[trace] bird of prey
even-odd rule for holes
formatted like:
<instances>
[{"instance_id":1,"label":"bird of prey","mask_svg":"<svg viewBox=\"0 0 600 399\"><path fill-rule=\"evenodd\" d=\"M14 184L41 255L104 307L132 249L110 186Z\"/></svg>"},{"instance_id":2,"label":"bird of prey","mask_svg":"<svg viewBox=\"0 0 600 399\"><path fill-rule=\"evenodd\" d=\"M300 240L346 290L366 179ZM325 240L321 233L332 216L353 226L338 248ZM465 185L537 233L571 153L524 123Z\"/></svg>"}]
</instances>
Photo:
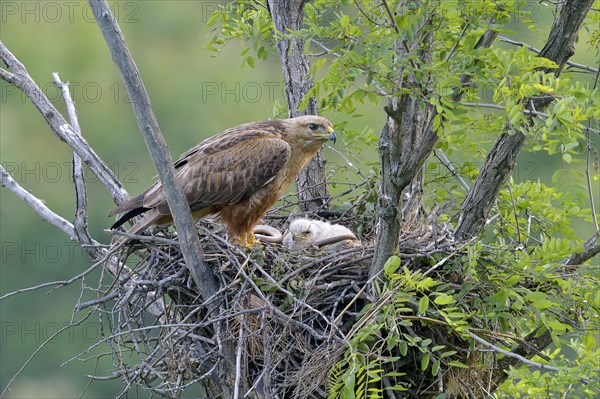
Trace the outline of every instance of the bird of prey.
<instances>
[{"instance_id":1,"label":"bird of prey","mask_svg":"<svg viewBox=\"0 0 600 399\"><path fill-rule=\"evenodd\" d=\"M217 215L226 225L229 240L240 245L251 246L257 242L253 233L253 228L320 148L329 139L335 143L336 137L331 121L319 116L309 115L288 119L253 122L233 127L205 140L182 155L174 164L178 181L182 188L195 220L208 215ZM140 194L112 210L109 216L125 212L110 229L115 229L136 216L144 214L127 232L131 234L139 233L154 224L161 225L172 223L172 218L160 180Z\"/></svg>"},{"instance_id":2,"label":"bird of prey","mask_svg":"<svg viewBox=\"0 0 600 399\"><path fill-rule=\"evenodd\" d=\"M358 240L352 231L344 226L323 221L303 218L292 220L288 228L288 232L283 236L282 245L292 250L299 250L314 247L322 247L337 244L335 248L347 244L354 245L358 244Z\"/></svg>"}]
</instances>

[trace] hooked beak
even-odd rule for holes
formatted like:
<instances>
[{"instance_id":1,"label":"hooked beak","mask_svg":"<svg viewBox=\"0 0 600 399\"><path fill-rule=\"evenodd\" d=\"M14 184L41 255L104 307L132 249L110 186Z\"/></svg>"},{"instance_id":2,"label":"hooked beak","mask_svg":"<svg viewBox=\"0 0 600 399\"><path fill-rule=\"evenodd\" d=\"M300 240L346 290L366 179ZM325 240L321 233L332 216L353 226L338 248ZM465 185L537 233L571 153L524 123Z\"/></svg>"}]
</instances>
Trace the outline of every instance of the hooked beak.
<instances>
[{"instance_id":1,"label":"hooked beak","mask_svg":"<svg viewBox=\"0 0 600 399\"><path fill-rule=\"evenodd\" d=\"M333 128L332 127L328 127L328 133L326 137L329 140L333 141L333 144L337 143L336 142L336 134Z\"/></svg>"},{"instance_id":2,"label":"hooked beak","mask_svg":"<svg viewBox=\"0 0 600 399\"><path fill-rule=\"evenodd\" d=\"M334 130L332 127L328 127L327 131L329 132L327 134L323 134L317 133L313 134L313 137L323 137L327 139L328 140L332 140L335 145L336 139L336 135Z\"/></svg>"}]
</instances>

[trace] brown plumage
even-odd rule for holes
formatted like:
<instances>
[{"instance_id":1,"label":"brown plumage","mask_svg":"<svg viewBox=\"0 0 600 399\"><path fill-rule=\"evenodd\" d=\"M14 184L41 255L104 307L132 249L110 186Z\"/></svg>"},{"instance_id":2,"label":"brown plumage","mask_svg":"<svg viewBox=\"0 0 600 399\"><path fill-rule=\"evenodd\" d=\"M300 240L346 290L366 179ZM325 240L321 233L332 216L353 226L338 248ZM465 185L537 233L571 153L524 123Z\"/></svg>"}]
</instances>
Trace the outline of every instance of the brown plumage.
<instances>
[{"instance_id":1,"label":"brown plumage","mask_svg":"<svg viewBox=\"0 0 600 399\"><path fill-rule=\"evenodd\" d=\"M255 245L253 228L324 143L328 140L335 140L335 134L331 122L322 117L309 115L290 119L255 122L234 127L205 140L182 155L174 164L177 176L191 209L193 216L197 219L215 213L226 224L229 240L246 246ZM112 210L110 216L126 212L111 228L115 229L136 216L144 214L127 232L135 235L151 225L172 223L172 219L161 183L157 182L145 191Z\"/></svg>"}]
</instances>

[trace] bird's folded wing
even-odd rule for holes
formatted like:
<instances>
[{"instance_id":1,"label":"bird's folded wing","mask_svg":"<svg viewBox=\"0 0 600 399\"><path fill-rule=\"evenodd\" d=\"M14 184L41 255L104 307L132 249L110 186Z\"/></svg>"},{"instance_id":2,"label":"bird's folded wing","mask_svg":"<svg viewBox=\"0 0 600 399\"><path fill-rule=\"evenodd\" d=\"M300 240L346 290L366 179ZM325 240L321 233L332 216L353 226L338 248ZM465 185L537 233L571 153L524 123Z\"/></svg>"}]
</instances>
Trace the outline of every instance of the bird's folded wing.
<instances>
[{"instance_id":1,"label":"bird's folded wing","mask_svg":"<svg viewBox=\"0 0 600 399\"><path fill-rule=\"evenodd\" d=\"M218 143L214 146L206 146L200 145L184 154L175 164L178 178L192 211L198 210L217 205L226 205L236 203L247 198L275 178L278 173L282 171L289 160L291 152L290 144L279 138L259 136L252 136L245 140L234 140L229 143ZM158 183L145 193L142 206L146 208L154 208L161 214L168 214L169 210L162 186Z\"/></svg>"}]
</instances>

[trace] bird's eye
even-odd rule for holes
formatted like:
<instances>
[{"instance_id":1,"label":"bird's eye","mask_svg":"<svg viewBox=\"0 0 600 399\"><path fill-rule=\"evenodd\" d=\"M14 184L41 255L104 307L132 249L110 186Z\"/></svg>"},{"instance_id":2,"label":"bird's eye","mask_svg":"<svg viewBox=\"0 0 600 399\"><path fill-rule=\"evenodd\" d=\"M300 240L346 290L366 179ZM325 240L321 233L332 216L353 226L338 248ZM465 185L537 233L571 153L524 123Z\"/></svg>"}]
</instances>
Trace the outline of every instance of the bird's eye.
<instances>
[{"instance_id":1,"label":"bird's eye","mask_svg":"<svg viewBox=\"0 0 600 399\"><path fill-rule=\"evenodd\" d=\"M313 131L317 130L319 127L319 125L317 124L312 123L308 125L309 129Z\"/></svg>"}]
</instances>

